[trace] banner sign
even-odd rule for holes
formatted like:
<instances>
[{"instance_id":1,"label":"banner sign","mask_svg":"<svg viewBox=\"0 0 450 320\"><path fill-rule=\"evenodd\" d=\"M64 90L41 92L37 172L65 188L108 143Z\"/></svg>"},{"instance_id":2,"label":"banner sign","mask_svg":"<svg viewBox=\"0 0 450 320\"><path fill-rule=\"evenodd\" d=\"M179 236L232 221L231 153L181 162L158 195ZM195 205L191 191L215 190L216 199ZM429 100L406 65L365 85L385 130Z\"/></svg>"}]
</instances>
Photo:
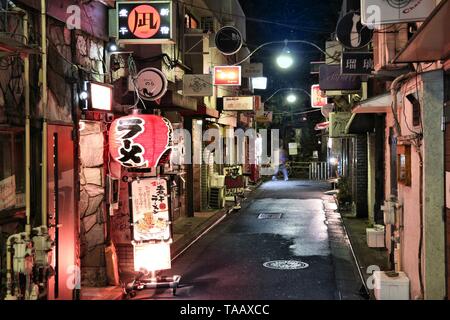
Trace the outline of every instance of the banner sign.
<instances>
[{"instance_id":1,"label":"banner sign","mask_svg":"<svg viewBox=\"0 0 450 320\"><path fill-rule=\"evenodd\" d=\"M371 75L372 71L374 71L374 60L372 52L343 52L341 60L341 73L345 75Z\"/></svg>"},{"instance_id":2,"label":"banner sign","mask_svg":"<svg viewBox=\"0 0 450 320\"><path fill-rule=\"evenodd\" d=\"M16 203L16 194L15 177L14 175L0 181L0 210L2 210L10 208L15 207Z\"/></svg>"},{"instance_id":3,"label":"banner sign","mask_svg":"<svg viewBox=\"0 0 450 320\"><path fill-rule=\"evenodd\" d=\"M350 91L359 91L361 88L361 79L359 76L351 75L341 75L341 67L338 63L337 65L324 65L320 67L320 76L319 74L320 82L320 87L322 91L331 91L335 90Z\"/></svg>"},{"instance_id":4,"label":"banner sign","mask_svg":"<svg viewBox=\"0 0 450 320\"><path fill-rule=\"evenodd\" d=\"M174 13L172 1L150 1L142 2L136 1L129 1L125 2L116 2L118 37L119 43L148 44L152 44L173 43L175 34L174 29Z\"/></svg>"},{"instance_id":5,"label":"banner sign","mask_svg":"<svg viewBox=\"0 0 450 320\"><path fill-rule=\"evenodd\" d=\"M150 178L152 179L142 179L137 181L133 181L131 185L131 190L133 222L133 236L135 241L168 241L171 239L170 218L168 196L168 184L166 179Z\"/></svg>"},{"instance_id":6,"label":"banner sign","mask_svg":"<svg viewBox=\"0 0 450 320\"><path fill-rule=\"evenodd\" d=\"M188 74L183 75L183 96L213 96L213 82L212 75L208 74L198 74L194 75Z\"/></svg>"}]
</instances>

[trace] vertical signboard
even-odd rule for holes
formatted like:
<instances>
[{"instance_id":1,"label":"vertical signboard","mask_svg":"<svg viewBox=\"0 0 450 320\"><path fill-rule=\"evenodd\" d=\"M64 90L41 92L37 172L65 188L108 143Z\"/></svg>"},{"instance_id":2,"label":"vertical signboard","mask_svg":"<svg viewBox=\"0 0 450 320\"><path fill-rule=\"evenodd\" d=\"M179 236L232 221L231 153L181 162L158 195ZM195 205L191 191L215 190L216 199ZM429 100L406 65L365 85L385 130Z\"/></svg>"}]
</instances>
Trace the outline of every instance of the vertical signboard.
<instances>
[{"instance_id":1,"label":"vertical signboard","mask_svg":"<svg viewBox=\"0 0 450 320\"><path fill-rule=\"evenodd\" d=\"M322 91L320 87L320 85L313 85L311 88L311 104L312 108L321 108L328 104L328 99L325 95L325 97L322 96Z\"/></svg>"},{"instance_id":2,"label":"vertical signboard","mask_svg":"<svg viewBox=\"0 0 450 320\"><path fill-rule=\"evenodd\" d=\"M173 43L175 34L174 29L174 21L176 18L172 1L148 1L144 2L140 1L123 1L116 4L117 11L118 41L121 43L150 44Z\"/></svg>"},{"instance_id":3,"label":"vertical signboard","mask_svg":"<svg viewBox=\"0 0 450 320\"><path fill-rule=\"evenodd\" d=\"M133 237L135 241L168 241L171 239L170 218L168 195L168 185L167 180L158 178L144 179L133 181L131 185L131 196L133 219Z\"/></svg>"}]
</instances>

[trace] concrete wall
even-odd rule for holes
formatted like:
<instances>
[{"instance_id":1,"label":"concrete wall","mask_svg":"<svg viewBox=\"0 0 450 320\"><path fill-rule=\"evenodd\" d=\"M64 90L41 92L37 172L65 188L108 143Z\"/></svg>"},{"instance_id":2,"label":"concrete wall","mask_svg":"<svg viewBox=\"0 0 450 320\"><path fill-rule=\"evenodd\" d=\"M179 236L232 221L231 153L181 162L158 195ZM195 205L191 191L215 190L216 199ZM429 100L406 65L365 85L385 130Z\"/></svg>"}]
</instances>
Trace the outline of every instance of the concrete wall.
<instances>
[{"instance_id":1,"label":"concrete wall","mask_svg":"<svg viewBox=\"0 0 450 320\"><path fill-rule=\"evenodd\" d=\"M399 95L399 103L398 116L401 126L402 136L407 136L420 131L420 126L413 127L412 106L405 96L411 93L418 93L421 102L424 133L423 144L421 148L424 164L423 225L422 274L425 291L424 299L442 299L445 295L445 252L444 223L442 217L442 210L444 203L444 141L441 126L443 107L443 77L441 71L433 71L425 74L417 79L413 78L404 84ZM403 207L400 214L400 220L397 225L398 235L400 239L400 259L398 268L406 273L411 281L411 299L420 299L419 264L418 257L419 253L420 229L420 158L416 148L411 145L411 187L398 182L398 198ZM386 156L385 189L386 199L391 194L389 128L395 125L392 113L388 113L386 119ZM389 249L391 227L388 225L386 232L386 242ZM399 138L398 145L409 142L402 142Z\"/></svg>"},{"instance_id":2,"label":"concrete wall","mask_svg":"<svg viewBox=\"0 0 450 320\"><path fill-rule=\"evenodd\" d=\"M425 179L424 200L425 209L424 214L425 250L424 249L425 297L427 299L441 299L446 295L445 280L445 226L443 218L443 207L445 203L445 195L444 188L445 184L444 169L444 134L441 128L442 114L443 116L444 92L443 73L440 71L434 71L422 75L424 89L423 100L424 111L423 115L425 127L424 130L425 149L424 160L424 175Z\"/></svg>"}]
</instances>

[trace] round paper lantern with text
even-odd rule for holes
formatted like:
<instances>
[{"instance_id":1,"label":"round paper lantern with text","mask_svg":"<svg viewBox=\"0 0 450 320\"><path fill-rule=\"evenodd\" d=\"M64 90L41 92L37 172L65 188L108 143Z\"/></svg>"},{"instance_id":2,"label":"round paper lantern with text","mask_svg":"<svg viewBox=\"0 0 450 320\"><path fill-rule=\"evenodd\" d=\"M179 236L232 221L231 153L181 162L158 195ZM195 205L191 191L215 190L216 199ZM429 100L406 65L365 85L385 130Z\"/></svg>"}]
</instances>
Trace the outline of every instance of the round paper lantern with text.
<instances>
[{"instance_id":1,"label":"round paper lantern with text","mask_svg":"<svg viewBox=\"0 0 450 320\"><path fill-rule=\"evenodd\" d=\"M154 115L134 114L117 119L112 123L109 134L109 148L112 158L123 166L130 168L152 168L164 164L169 159L172 145L172 137L173 131L171 123L166 119L162 117Z\"/></svg>"}]
</instances>

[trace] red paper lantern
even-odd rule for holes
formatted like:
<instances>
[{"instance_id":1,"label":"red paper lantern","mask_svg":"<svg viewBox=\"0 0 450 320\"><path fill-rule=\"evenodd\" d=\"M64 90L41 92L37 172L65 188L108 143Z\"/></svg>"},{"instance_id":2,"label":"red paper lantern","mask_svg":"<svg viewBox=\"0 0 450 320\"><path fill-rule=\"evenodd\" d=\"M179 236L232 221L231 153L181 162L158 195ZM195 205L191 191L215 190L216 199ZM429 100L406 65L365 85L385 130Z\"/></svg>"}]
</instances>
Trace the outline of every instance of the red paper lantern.
<instances>
[{"instance_id":1,"label":"red paper lantern","mask_svg":"<svg viewBox=\"0 0 450 320\"><path fill-rule=\"evenodd\" d=\"M129 116L123 117L116 120L111 125L109 137L109 148L112 158L123 166L130 168L151 168L165 163L169 158L172 145L172 137L173 131L171 123L166 119L162 117L154 115L135 114Z\"/></svg>"}]
</instances>

